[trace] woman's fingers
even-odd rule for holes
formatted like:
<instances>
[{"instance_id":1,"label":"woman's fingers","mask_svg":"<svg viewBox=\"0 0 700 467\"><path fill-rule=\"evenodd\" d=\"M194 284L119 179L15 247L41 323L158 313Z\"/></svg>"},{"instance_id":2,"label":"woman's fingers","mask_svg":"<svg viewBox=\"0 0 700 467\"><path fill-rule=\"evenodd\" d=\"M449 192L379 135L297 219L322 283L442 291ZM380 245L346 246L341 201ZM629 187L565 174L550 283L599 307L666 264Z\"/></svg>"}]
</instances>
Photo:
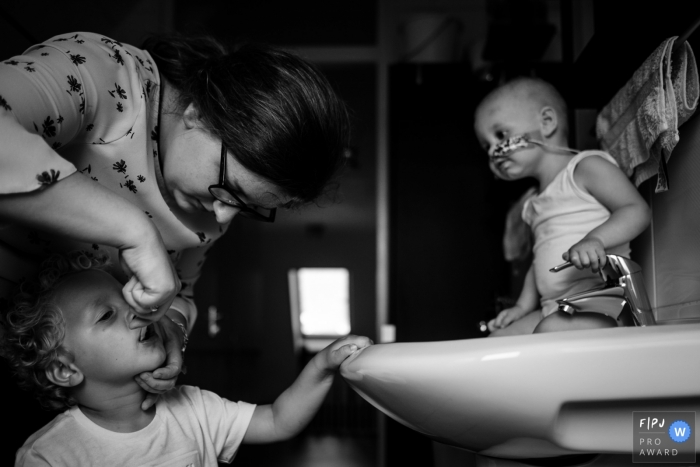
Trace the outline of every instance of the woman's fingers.
<instances>
[{"instance_id":1,"label":"woman's fingers","mask_svg":"<svg viewBox=\"0 0 700 467\"><path fill-rule=\"evenodd\" d=\"M133 329L149 325L153 322L159 321L160 319L169 308L172 300L159 307L154 307L147 310L143 310L142 305L136 301L136 297L138 294L137 289L141 286L137 280L136 276L132 276L122 289L123 296L125 300L131 307L137 315L129 324L130 328Z\"/></svg>"},{"instance_id":2,"label":"woman's fingers","mask_svg":"<svg viewBox=\"0 0 700 467\"><path fill-rule=\"evenodd\" d=\"M149 393L141 406L144 411L156 403L158 393L159 395L175 387L176 382L183 366L182 340L177 337L182 334L180 330L168 317L156 323L156 332L162 336L166 354L165 366L159 368L152 372L145 372L140 374L134 378L141 388Z\"/></svg>"},{"instance_id":3,"label":"woman's fingers","mask_svg":"<svg viewBox=\"0 0 700 467\"><path fill-rule=\"evenodd\" d=\"M174 387L176 382L176 378L163 379L154 377L153 373L145 372L137 376L136 380L147 392L160 394L166 392Z\"/></svg>"},{"instance_id":4,"label":"woman's fingers","mask_svg":"<svg viewBox=\"0 0 700 467\"><path fill-rule=\"evenodd\" d=\"M160 394L165 393L174 386L174 383L169 387L162 385L157 390L153 385L153 381L159 381L155 380L146 373L142 373L142 374L134 378L138 385L147 392L146 396L141 405L142 410L147 410L155 404Z\"/></svg>"},{"instance_id":5,"label":"woman's fingers","mask_svg":"<svg viewBox=\"0 0 700 467\"><path fill-rule=\"evenodd\" d=\"M141 290L143 286L133 276L123 289L123 295L128 304L132 307L141 320L146 320L148 324L159 321L167 311L174 300L174 296L159 305L153 305L145 310L142 302L143 294ZM130 323L132 329L136 327L141 327L140 321L136 319Z\"/></svg>"},{"instance_id":6,"label":"woman's fingers","mask_svg":"<svg viewBox=\"0 0 700 467\"><path fill-rule=\"evenodd\" d=\"M174 267L166 251L159 234L155 230L150 236L146 235L142 244L120 250L120 259L123 269L131 277L123 289L123 294L126 300L142 318L157 321L169 308L180 288L181 284Z\"/></svg>"},{"instance_id":7,"label":"woman's fingers","mask_svg":"<svg viewBox=\"0 0 700 467\"><path fill-rule=\"evenodd\" d=\"M134 377L135 382L143 389L146 391L150 391L151 389L139 376L135 376L137 377Z\"/></svg>"},{"instance_id":8,"label":"woman's fingers","mask_svg":"<svg viewBox=\"0 0 700 467\"><path fill-rule=\"evenodd\" d=\"M141 408L144 411L146 411L156 403L158 399L159 395L159 394L148 393L142 403Z\"/></svg>"},{"instance_id":9,"label":"woman's fingers","mask_svg":"<svg viewBox=\"0 0 700 467\"><path fill-rule=\"evenodd\" d=\"M162 337L166 353L166 359L165 366L157 369L153 372L153 376L159 379L166 380L175 378L179 375L183 368L184 356L182 349L184 341L184 337L180 328L169 318L166 317L157 323L159 333Z\"/></svg>"}]
</instances>

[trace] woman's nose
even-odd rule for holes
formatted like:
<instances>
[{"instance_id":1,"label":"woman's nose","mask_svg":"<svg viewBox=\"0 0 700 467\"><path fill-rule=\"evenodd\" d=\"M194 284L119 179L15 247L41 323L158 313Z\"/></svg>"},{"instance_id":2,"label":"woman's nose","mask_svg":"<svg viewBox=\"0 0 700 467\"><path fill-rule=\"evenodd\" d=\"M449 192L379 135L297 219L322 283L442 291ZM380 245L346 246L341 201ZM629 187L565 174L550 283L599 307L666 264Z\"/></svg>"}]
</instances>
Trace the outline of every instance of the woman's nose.
<instances>
[{"instance_id":1,"label":"woman's nose","mask_svg":"<svg viewBox=\"0 0 700 467\"><path fill-rule=\"evenodd\" d=\"M240 212L239 208L229 205L218 200L215 200L212 206L218 224L226 224L230 223L235 216Z\"/></svg>"}]
</instances>

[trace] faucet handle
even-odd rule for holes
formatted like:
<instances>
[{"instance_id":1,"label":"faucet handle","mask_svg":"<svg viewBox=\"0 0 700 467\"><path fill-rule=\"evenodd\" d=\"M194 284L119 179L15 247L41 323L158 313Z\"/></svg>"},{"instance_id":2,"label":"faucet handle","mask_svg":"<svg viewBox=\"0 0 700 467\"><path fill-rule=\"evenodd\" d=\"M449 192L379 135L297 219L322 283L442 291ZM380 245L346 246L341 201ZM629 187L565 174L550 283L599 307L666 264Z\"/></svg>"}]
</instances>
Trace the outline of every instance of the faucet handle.
<instances>
[{"instance_id":1,"label":"faucet handle","mask_svg":"<svg viewBox=\"0 0 700 467\"><path fill-rule=\"evenodd\" d=\"M608 253L606 265L598 271L605 284L589 290L558 300L560 310L569 312L581 310L581 306L590 306L591 302L595 303L597 310L589 311L601 311L606 308L617 313L605 313L617 319L623 309L619 304L623 306L628 303L632 321L638 326L654 325L656 323L652 308L648 300L640 265L628 258ZM550 269L551 272L558 272L571 266L572 262L567 262Z\"/></svg>"}]
</instances>

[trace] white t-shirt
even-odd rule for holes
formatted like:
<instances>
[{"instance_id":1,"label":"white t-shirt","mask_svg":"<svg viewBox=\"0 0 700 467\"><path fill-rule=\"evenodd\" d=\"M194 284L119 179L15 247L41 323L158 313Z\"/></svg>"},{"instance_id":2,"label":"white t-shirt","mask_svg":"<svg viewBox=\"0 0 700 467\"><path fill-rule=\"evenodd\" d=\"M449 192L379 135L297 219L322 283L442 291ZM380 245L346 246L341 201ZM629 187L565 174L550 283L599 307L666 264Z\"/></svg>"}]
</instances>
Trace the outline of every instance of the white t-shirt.
<instances>
[{"instance_id":1,"label":"white t-shirt","mask_svg":"<svg viewBox=\"0 0 700 467\"><path fill-rule=\"evenodd\" d=\"M31 436L17 452L16 466L131 466L169 466L190 467L217 466L218 462L231 463L246 432L256 406L245 402L232 402L222 398L211 392L190 386L180 386L162 395L156 405L156 415L150 424L141 430L131 433L118 433L102 428L86 417L78 407L74 407L57 416L54 420Z\"/></svg>"}]
</instances>

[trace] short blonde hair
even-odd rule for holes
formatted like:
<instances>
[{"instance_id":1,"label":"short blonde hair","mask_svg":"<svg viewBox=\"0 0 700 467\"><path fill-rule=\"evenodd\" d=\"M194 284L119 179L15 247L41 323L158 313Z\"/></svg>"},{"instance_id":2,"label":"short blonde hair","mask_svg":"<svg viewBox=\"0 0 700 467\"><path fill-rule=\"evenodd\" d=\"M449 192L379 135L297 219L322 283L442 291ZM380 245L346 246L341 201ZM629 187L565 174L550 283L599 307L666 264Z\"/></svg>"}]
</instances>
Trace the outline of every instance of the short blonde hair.
<instances>
[{"instance_id":1,"label":"short blonde hair","mask_svg":"<svg viewBox=\"0 0 700 467\"><path fill-rule=\"evenodd\" d=\"M46 371L59 355L67 352L61 347L65 334L65 321L62 313L53 300L58 285L64 277L70 274L95 269L103 269L109 262L108 257L84 251L75 251L64 255L53 255L44 261L36 278L22 283L9 308L2 316L2 354L8 361L13 372L18 379L19 386L26 390L34 392L41 405L51 410L61 410L76 405L67 388L56 385L47 378Z\"/></svg>"}]
</instances>

